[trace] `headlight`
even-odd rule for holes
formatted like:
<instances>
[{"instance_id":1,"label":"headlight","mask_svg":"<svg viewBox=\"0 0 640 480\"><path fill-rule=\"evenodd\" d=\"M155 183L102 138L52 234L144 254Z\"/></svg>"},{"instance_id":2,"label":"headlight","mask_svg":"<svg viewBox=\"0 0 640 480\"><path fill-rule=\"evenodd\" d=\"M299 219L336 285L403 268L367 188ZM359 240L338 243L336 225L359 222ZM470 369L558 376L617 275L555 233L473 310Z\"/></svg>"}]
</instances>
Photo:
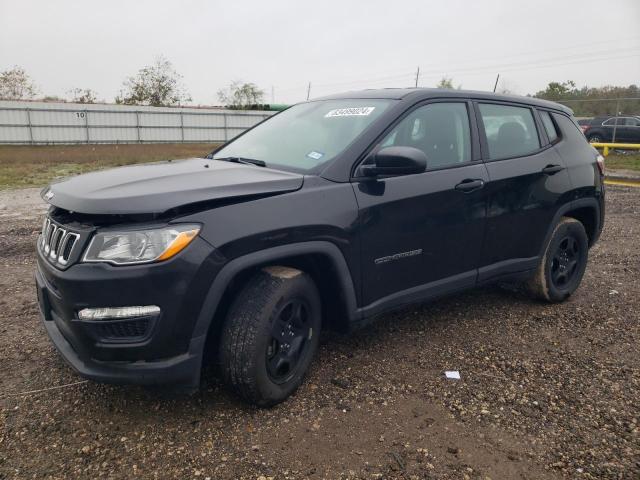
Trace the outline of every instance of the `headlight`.
<instances>
[{"instance_id":1,"label":"headlight","mask_svg":"<svg viewBox=\"0 0 640 480\"><path fill-rule=\"evenodd\" d=\"M105 262L120 265L145 263L166 260L172 257L184 249L199 233L200 226L191 224L173 225L162 228L144 230L120 231L105 231L96 233L92 239L83 258L83 262Z\"/></svg>"}]
</instances>

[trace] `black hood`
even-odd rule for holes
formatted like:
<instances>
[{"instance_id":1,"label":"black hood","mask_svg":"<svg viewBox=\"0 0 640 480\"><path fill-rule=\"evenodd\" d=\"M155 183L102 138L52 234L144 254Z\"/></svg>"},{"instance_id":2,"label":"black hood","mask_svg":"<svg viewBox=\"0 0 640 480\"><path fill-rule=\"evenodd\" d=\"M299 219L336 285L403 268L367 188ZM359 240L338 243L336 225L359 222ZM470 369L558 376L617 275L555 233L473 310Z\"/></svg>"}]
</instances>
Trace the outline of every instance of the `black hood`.
<instances>
[{"instance_id":1,"label":"black hood","mask_svg":"<svg viewBox=\"0 0 640 480\"><path fill-rule=\"evenodd\" d=\"M173 208L206 201L287 192L301 188L303 181L302 175L257 166L202 159L181 160L128 166L80 175L52 184L41 192L43 199L54 206L71 211L88 214L126 214L161 213Z\"/></svg>"}]
</instances>

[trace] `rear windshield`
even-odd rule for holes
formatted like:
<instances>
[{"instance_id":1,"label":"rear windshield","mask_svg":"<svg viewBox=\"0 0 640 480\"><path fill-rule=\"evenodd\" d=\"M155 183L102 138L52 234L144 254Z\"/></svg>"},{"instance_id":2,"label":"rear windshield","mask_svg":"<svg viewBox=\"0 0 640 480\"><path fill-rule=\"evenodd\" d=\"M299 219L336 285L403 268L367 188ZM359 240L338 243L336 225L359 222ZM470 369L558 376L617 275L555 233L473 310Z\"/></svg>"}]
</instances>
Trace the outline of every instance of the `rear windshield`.
<instances>
[{"instance_id":1,"label":"rear windshield","mask_svg":"<svg viewBox=\"0 0 640 480\"><path fill-rule=\"evenodd\" d=\"M233 157L264 161L267 167L279 168L304 173L309 173L317 171L343 151L390 105L393 100L383 99L340 99L311 102L296 105L274 116L215 152L213 159Z\"/></svg>"}]
</instances>

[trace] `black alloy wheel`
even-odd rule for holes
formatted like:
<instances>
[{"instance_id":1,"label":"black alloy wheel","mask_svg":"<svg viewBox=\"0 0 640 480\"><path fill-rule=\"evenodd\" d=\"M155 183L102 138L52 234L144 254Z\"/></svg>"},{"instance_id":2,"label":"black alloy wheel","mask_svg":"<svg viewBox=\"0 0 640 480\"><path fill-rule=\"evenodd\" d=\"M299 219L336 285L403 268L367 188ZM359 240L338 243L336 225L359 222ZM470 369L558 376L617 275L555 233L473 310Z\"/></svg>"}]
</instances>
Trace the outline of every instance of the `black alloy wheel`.
<instances>
[{"instance_id":1,"label":"black alloy wheel","mask_svg":"<svg viewBox=\"0 0 640 480\"><path fill-rule=\"evenodd\" d=\"M272 381L280 384L286 382L294 375L299 364L299 360L305 356L306 350L310 345L309 341L313 333L309 320L309 305L303 299L295 298L282 307L276 316L271 329L271 338L266 350L267 366L267 372Z\"/></svg>"},{"instance_id":2,"label":"black alloy wheel","mask_svg":"<svg viewBox=\"0 0 640 480\"><path fill-rule=\"evenodd\" d=\"M561 289L566 287L575 277L581 257L580 245L576 238L572 236L567 236L559 242L551 261L551 279L555 287Z\"/></svg>"}]
</instances>

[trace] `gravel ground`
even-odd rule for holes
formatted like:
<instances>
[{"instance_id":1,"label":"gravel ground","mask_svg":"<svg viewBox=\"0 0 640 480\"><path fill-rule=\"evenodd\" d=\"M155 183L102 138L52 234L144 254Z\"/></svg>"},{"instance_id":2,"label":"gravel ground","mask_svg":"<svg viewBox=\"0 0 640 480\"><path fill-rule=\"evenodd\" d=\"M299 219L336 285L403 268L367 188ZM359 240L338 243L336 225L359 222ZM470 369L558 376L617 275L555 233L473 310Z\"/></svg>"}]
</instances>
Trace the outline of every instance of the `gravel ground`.
<instances>
[{"instance_id":1,"label":"gravel ground","mask_svg":"<svg viewBox=\"0 0 640 480\"><path fill-rule=\"evenodd\" d=\"M493 287L466 293L383 317L379 322L354 336L324 335L319 355L305 384L291 400L268 411L249 408L228 393L210 373L205 375L204 390L191 397L174 397L133 387L114 387L87 382L38 393L21 393L80 381L56 354L39 322L33 284L34 257L33 250L42 211L35 189L0 193L0 478L170 478L217 479L352 478L467 479L640 478L640 372L639 275L640 189L615 187L608 190L607 224L600 242L590 251L590 263L580 290L563 305L534 303L518 292ZM443 370L460 370L461 381L444 379Z\"/></svg>"}]
</instances>

